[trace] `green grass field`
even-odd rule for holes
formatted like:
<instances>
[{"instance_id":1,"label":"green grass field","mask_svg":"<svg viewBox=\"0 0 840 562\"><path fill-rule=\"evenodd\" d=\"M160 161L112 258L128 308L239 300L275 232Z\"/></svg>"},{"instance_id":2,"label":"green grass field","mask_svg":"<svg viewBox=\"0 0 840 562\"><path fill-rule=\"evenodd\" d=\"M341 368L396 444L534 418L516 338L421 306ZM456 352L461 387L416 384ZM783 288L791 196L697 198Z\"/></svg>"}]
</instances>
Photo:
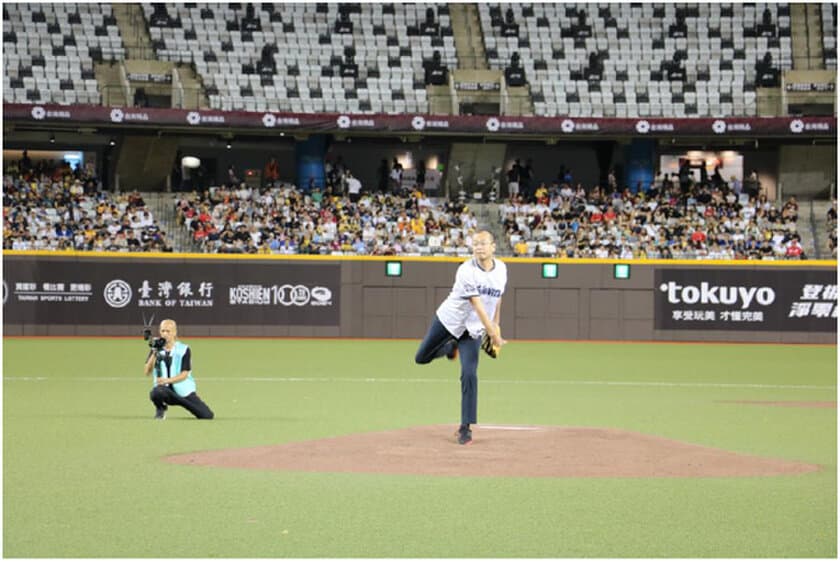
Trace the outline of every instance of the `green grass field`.
<instances>
[{"instance_id":1,"label":"green grass field","mask_svg":"<svg viewBox=\"0 0 840 562\"><path fill-rule=\"evenodd\" d=\"M5 339L3 343L3 555L7 557L690 557L835 557L837 553L837 411L833 408L778 407L721 403L725 400L836 401L837 348L812 346L565 343L510 343L499 360L480 362L479 422L622 428L739 452L820 464L824 470L799 476L683 479L558 479L437 477L255 471L171 465L159 459L171 453L264 445L420 425L458 422L460 397L457 366L442 360L421 368L412 362L417 342L403 341L185 339L192 348L199 393L217 414L217 420L199 423L179 408L171 408L167 420L156 423L148 396L150 382L141 375L146 344L140 339Z\"/></svg>"}]
</instances>

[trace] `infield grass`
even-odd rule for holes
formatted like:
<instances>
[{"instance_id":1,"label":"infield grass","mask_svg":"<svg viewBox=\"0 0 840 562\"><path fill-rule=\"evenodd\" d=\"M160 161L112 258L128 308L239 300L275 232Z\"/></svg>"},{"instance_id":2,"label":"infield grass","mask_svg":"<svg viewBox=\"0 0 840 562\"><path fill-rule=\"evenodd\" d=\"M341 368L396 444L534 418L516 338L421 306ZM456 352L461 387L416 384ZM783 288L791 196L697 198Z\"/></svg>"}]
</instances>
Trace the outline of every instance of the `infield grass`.
<instances>
[{"instance_id":1,"label":"infield grass","mask_svg":"<svg viewBox=\"0 0 840 562\"><path fill-rule=\"evenodd\" d=\"M444 360L423 367L412 364L417 341L185 339L191 345L198 392L218 415L212 422L197 422L183 410L171 407L165 422L154 422L148 382L140 373L146 348L140 339L5 339L3 343L3 556L16 557L837 557L837 408L780 407L727 403L734 400L787 401L836 401L837 358L835 346L705 345L511 342L498 361L481 359L478 422L621 428L738 452L819 464L821 471L797 476L743 478L591 479L484 478L278 472L172 465L159 460L165 455L190 451L266 445L356 433L458 421L460 395L457 366Z\"/></svg>"}]
</instances>

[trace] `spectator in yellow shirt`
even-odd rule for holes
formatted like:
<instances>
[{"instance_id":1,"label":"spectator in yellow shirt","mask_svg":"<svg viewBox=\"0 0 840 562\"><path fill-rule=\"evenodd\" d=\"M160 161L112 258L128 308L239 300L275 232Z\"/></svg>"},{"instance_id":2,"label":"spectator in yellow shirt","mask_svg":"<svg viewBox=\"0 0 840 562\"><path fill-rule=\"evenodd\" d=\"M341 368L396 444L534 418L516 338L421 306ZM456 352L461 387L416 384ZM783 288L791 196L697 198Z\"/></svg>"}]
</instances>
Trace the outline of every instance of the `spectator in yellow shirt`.
<instances>
[{"instance_id":1,"label":"spectator in yellow shirt","mask_svg":"<svg viewBox=\"0 0 840 562\"><path fill-rule=\"evenodd\" d=\"M411 229L414 234L419 235L424 235L426 232L426 227L422 219L416 216L411 219Z\"/></svg>"},{"instance_id":2,"label":"spectator in yellow shirt","mask_svg":"<svg viewBox=\"0 0 840 562\"><path fill-rule=\"evenodd\" d=\"M542 204L548 204L548 188L542 182L535 192L535 196L538 202Z\"/></svg>"}]
</instances>

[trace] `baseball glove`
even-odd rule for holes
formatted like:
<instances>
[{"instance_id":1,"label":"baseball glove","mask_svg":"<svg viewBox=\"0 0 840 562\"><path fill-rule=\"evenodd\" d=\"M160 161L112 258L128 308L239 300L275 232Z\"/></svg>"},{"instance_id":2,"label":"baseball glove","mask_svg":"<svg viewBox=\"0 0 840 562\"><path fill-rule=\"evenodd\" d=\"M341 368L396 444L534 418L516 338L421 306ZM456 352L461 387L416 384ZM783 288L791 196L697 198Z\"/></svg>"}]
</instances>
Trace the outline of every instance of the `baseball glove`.
<instances>
[{"instance_id":1,"label":"baseball glove","mask_svg":"<svg viewBox=\"0 0 840 562\"><path fill-rule=\"evenodd\" d=\"M492 358L497 358L500 352L500 348L493 345L492 340L489 334L485 334L482 340L481 349L488 355Z\"/></svg>"}]
</instances>

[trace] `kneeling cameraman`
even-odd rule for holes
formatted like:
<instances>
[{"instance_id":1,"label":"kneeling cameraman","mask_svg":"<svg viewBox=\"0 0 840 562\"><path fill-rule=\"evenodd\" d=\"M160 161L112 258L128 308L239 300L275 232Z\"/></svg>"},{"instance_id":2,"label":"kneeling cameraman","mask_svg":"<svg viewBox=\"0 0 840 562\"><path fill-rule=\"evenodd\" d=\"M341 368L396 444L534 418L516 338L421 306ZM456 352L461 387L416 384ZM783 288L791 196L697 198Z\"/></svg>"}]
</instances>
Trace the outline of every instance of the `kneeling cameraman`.
<instances>
[{"instance_id":1,"label":"kneeling cameraman","mask_svg":"<svg viewBox=\"0 0 840 562\"><path fill-rule=\"evenodd\" d=\"M185 344L177 340L177 326L174 320L166 319L161 322L159 327L160 337L151 339L149 343L151 349L143 370L146 377L154 371L154 386L149 396L156 408L155 419L165 419L167 405L175 405L182 406L199 419L213 419L214 414L196 393L196 385L191 372L191 349ZM150 337L150 330L146 331L146 338Z\"/></svg>"}]
</instances>

